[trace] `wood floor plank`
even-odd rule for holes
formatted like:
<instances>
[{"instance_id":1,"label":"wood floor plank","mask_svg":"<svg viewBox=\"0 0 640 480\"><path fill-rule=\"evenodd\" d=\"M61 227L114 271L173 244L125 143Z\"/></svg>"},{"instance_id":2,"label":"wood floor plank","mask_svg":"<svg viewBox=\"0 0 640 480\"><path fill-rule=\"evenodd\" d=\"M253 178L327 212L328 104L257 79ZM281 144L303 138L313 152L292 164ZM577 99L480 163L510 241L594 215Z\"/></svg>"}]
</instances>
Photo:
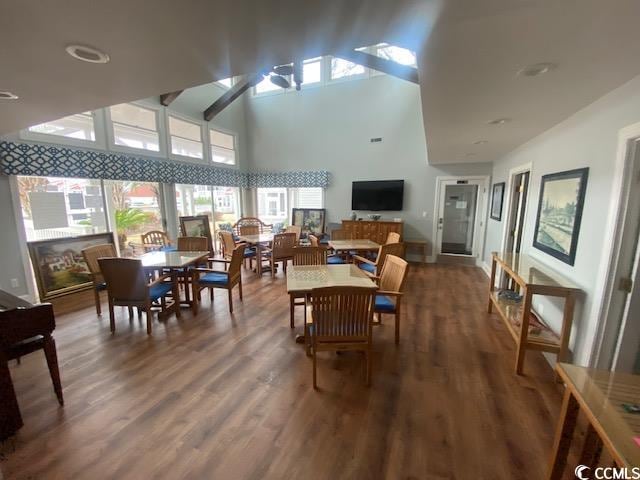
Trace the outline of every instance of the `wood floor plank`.
<instances>
[{"instance_id":1,"label":"wood floor plank","mask_svg":"<svg viewBox=\"0 0 640 480\"><path fill-rule=\"evenodd\" d=\"M364 385L362 356L355 352L320 354L318 364L319 392L311 387L311 364L302 346L293 341L302 324L301 311L296 316L297 331L289 328L289 304L283 275L258 277L244 269L244 302L235 295L235 314L229 314L226 295L218 294L212 304L206 298L197 317L185 310L181 319L154 320L154 336L147 337L144 320L128 318L126 310L117 311L116 332L110 335L108 317L98 318L90 299L85 309L57 315L56 337L66 406L57 405L43 355L32 354L10 367L26 426L12 439L0 446L0 467L6 479L164 478L207 479L333 478L486 479L542 478L561 401L561 389L554 383L551 369L539 353L529 352L523 378L513 375L515 345L499 319L485 313L487 279L480 269L451 265L412 266L404 302L400 345L394 345L393 317L387 317L374 330L373 375L370 389Z\"/></svg>"}]
</instances>

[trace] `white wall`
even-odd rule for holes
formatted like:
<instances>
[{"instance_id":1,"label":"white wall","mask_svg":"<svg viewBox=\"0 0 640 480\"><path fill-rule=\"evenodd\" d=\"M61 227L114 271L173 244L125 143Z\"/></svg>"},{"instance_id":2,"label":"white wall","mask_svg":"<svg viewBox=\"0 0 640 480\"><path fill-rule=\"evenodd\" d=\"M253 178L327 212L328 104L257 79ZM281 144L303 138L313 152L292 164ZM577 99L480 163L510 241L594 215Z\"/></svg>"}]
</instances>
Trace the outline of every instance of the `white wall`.
<instances>
[{"instance_id":1,"label":"white wall","mask_svg":"<svg viewBox=\"0 0 640 480\"><path fill-rule=\"evenodd\" d=\"M25 275L25 271L22 260L22 250L20 245L20 241L18 236L11 191L8 176L0 174L0 226L0 244L2 248L0 251L0 289L18 295L24 295L28 293ZM18 283L17 289L11 286L11 279L17 279Z\"/></svg>"},{"instance_id":2,"label":"white wall","mask_svg":"<svg viewBox=\"0 0 640 480\"><path fill-rule=\"evenodd\" d=\"M471 175L490 174L490 164L476 164L441 166L436 167L427 165L427 153L421 107L419 86L388 76L378 76L368 79L348 81L285 94L247 98L246 122L249 133L249 154L250 168L260 170L328 170L331 174L331 183L325 194L328 222L336 222L349 217L351 210L351 182L357 180L405 179L404 209L400 212L381 212L384 218L402 217L405 222L405 237L410 238L426 238L431 243L436 176L464 174ZM382 136L382 142L372 144L369 139ZM368 212L358 212L365 218Z\"/></svg>"},{"instance_id":3,"label":"white wall","mask_svg":"<svg viewBox=\"0 0 640 480\"><path fill-rule=\"evenodd\" d=\"M527 143L493 165L493 182L507 181L509 169L531 162L532 170L523 242L523 253L528 253L580 285L586 295L580 300L571 341L575 361L579 364L588 365L594 340L598 311L596 286L601 263L605 261L603 253L608 210L612 195L613 169L617 151L617 138L619 130L640 120L640 76L613 91L543 134ZM532 247L541 175L589 166L589 176L575 263L572 267ZM500 251L505 219L503 214L503 221L488 220L485 248L485 258L488 264L492 251ZM557 329L560 323L558 304L543 303L543 317ZM534 307L540 307L541 302L534 299Z\"/></svg>"}]
</instances>

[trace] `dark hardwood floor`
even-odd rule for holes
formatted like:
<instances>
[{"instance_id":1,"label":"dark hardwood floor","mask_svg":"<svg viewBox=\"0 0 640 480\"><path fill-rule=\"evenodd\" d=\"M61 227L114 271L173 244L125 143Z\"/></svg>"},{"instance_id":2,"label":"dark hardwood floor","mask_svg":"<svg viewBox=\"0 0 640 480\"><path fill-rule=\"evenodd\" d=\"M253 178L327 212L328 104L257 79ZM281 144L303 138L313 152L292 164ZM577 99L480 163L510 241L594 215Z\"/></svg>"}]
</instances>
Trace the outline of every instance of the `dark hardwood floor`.
<instances>
[{"instance_id":1,"label":"dark hardwood floor","mask_svg":"<svg viewBox=\"0 0 640 480\"><path fill-rule=\"evenodd\" d=\"M527 352L524 377L514 375L515 345L498 317L486 315L487 278L479 268L430 264L410 270L399 346L394 345L392 316L375 329L372 387L364 387L361 355L325 353L319 362L319 392L311 387L311 363L289 329L288 302L283 273L274 280L244 271L244 303L236 299L234 316L228 313L226 291L217 292L213 307L207 298L196 319L185 309L181 320L154 321L154 336L146 336L144 320L129 320L125 309L117 309L116 334L110 335L108 315L98 318L91 303L82 311L58 316L56 334L66 406L58 407L42 354L32 354L11 369L25 423L19 434L2 445L0 466L7 479L47 478L72 479L128 478L257 479L314 478L395 479L536 479L544 477L561 399L561 389L553 380L552 369L538 352Z\"/></svg>"}]
</instances>

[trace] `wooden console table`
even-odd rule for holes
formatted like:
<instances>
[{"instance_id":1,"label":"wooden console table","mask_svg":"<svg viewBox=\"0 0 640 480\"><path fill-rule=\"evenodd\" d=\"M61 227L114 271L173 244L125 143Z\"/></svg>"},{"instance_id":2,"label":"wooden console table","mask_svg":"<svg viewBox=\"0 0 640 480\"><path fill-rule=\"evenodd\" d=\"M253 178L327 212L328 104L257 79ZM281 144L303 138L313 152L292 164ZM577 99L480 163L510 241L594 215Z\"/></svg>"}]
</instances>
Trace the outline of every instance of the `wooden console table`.
<instances>
[{"instance_id":1,"label":"wooden console table","mask_svg":"<svg viewBox=\"0 0 640 480\"><path fill-rule=\"evenodd\" d=\"M403 222L388 221L342 220L342 228L347 236L347 238L356 239L366 239L371 240L379 244L385 244L388 234L392 232L399 233L402 238L403 231Z\"/></svg>"},{"instance_id":2,"label":"wooden console table","mask_svg":"<svg viewBox=\"0 0 640 480\"><path fill-rule=\"evenodd\" d=\"M622 404L636 404L640 396L640 376L585 368L573 365L558 363L555 370L566 386L564 397L557 428L547 478L551 480L558 480L562 478L567 461L567 456L572 439L579 410L584 413L589 423L586 436L578 463L590 469L585 472L585 478L593 478L593 470L598 464L603 446L609 451L617 467L640 467L640 415L626 412Z\"/></svg>"},{"instance_id":3,"label":"wooden console table","mask_svg":"<svg viewBox=\"0 0 640 480\"><path fill-rule=\"evenodd\" d=\"M569 338L571 333L576 293L582 291L567 279L558 274L547 269L529 256L513 254L501 254L494 252L492 256L488 308L488 313L492 313L494 307L501 317L517 345L517 353L515 370L517 374L522 374L524 358L527 349L550 352L557 354L557 361L561 362L567 360ZM548 328L541 318L542 326L530 331L530 319L533 295L551 296L564 298L564 307L562 324L559 335ZM516 292L521 295L521 301L516 303L499 297L500 290L495 287L496 274L498 265L514 283Z\"/></svg>"}]
</instances>

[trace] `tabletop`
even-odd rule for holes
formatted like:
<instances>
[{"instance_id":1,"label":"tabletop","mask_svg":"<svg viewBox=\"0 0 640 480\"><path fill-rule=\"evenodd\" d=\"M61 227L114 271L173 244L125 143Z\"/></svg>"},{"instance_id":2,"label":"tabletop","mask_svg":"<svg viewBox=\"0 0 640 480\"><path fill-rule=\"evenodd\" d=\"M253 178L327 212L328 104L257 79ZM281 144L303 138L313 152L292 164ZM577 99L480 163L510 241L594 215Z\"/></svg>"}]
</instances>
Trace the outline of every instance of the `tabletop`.
<instances>
[{"instance_id":1,"label":"tabletop","mask_svg":"<svg viewBox=\"0 0 640 480\"><path fill-rule=\"evenodd\" d=\"M629 413L623 408L622 404L635 404L640 402L640 375L634 375L587 368L568 364L561 363L556 366L558 373L577 400L581 408L587 415L592 424L605 443L610 452L621 466L640 466L640 414Z\"/></svg>"},{"instance_id":2,"label":"tabletop","mask_svg":"<svg viewBox=\"0 0 640 480\"><path fill-rule=\"evenodd\" d=\"M353 264L343 264L339 265L296 266L287 267L287 291L290 293L305 293L310 291L315 288L319 288L337 286L362 287L377 288L376 283L359 268Z\"/></svg>"},{"instance_id":3,"label":"tabletop","mask_svg":"<svg viewBox=\"0 0 640 480\"><path fill-rule=\"evenodd\" d=\"M274 235L271 233L261 233L263 234L243 235L238 236L239 241L244 242L251 244L262 243L272 242Z\"/></svg>"},{"instance_id":4,"label":"tabletop","mask_svg":"<svg viewBox=\"0 0 640 480\"><path fill-rule=\"evenodd\" d=\"M329 240L329 246L335 250L377 250L381 245L369 239L355 239L353 240Z\"/></svg>"},{"instance_id":5,"label":"tabletop","mask_svg":"<svg viewBox=\"0 0 640 480\"><path fill-rule=\"evenodd\" d=\"M209 255L209 251L154 251L146 253L139 258L145 268L178 268L190 265L204 258L205 260Z\"/></svg>"}]
</instances>

